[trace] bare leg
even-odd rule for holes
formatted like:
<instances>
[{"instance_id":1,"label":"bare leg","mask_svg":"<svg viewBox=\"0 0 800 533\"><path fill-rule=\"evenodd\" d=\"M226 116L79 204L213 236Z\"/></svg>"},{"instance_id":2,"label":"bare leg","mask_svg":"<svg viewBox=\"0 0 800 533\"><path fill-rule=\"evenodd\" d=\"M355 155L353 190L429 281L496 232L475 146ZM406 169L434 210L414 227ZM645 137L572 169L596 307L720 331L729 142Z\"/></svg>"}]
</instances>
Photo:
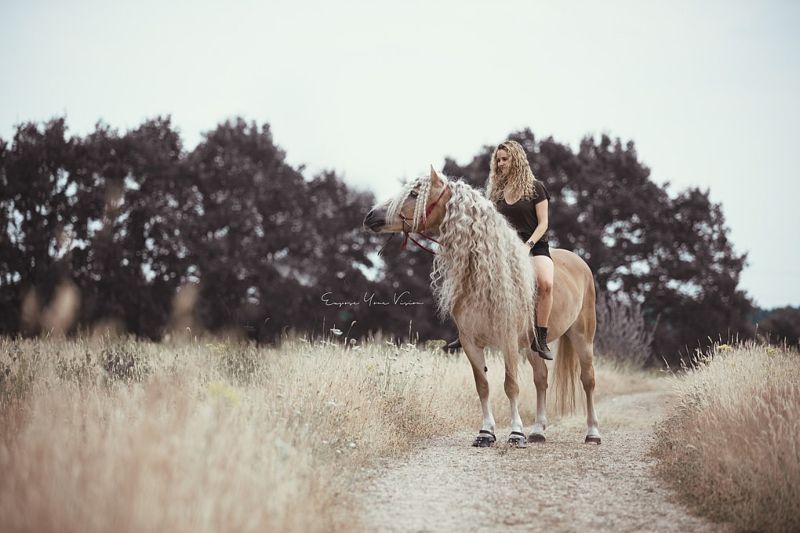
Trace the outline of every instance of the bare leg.
<instances>
[{"instance_id":1,"label":"bare leg","mask_svg":"<svg viewBox=\"0 0 800 533\"><path fill-rule=\"evenodd\" d=\"M528 349L527 354L528 359L533 369L533 377L536 389L537 402L536 405L536 418L533 425L529 440L533 442L545 442L545 437L544 432L547 426L546 409L546 400L548 369L543 359L537 356L532 350Z\"/></svg>"},{"instance_id":2,"label":"bare leg","mask_svg":"<svg viewBox=\"0 0 800 533\"><path fill-rule=\"evenodd\" d=\"M539 356L548 360L553 360L553 355L547 344L548 333L547 329L553 302L553 287L554 265L552 260L546 256L535 256L533 257L537 280L537 286L536 319L535 323L536 329L536 343L532 346Z\"/></svg>"},{"instance_id":3,"label":"bare leg","mask_svg":"<svg viewBox=\"0 0 800 533\"><path fill-rule=\"evenodd\" d=\"M547 327L553 303L553 291L554 263L549 257L545 256L533 256L537 280L536 324L538 326Z\"/></svg>"}]
</instances>

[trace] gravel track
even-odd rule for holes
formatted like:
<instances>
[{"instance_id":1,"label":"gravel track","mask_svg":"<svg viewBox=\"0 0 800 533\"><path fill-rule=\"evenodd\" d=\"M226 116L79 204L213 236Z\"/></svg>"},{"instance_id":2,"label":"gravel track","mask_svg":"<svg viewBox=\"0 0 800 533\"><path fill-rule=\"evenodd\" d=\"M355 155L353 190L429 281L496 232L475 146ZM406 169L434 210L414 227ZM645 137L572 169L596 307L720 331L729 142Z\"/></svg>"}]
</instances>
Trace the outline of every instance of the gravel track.
<instances>
[{"instance_id":1,"label":"gravel track","mask_svg":"<svg viewBox=\"0 0 800 533\"><path fill-rule=\"evenodd\" d=\"M461 531L589 531L729 531L729 526L716 524L690 514L655 477L652 458L647 456L653 437L653 427L668 407L670 395L661 391L626 395L607 399L597 406L603 440L601 445L584 444L585 424L582 417L566 418L547 428L547 443L529 445L528 449L513 449L504 444L509 432L506 427L498 430L498 446L481 449L469 446L475 434L467 432L428 441L405 460L389 463L365 473L355 500L358 515L355 521L365 531L408 532Z\"/></svg>"}]
</instances>

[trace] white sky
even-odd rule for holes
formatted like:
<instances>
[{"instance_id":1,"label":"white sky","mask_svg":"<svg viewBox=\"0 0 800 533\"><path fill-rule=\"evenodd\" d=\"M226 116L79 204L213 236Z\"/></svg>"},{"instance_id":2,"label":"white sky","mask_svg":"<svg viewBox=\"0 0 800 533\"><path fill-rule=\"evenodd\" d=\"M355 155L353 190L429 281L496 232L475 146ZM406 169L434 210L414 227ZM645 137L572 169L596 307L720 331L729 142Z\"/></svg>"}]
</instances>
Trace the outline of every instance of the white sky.
<instances>
[{"instance_id":1,"label":"white sky","mask_svg":"<svg viewBox=\"0 0 800 533\"><path fill-rule=\"evenodd\" d=\"M219 122L236 115L272 126L275 139L293 165L306 164L310 172L333 168L350 183L383 196L395 190L398 178L423 173L430 162L440 168L448 155L465 164L484 144L496 144L512 131L529 126L539 138L550 136L575 148L583 135L604 133L632 140L656 182L671 181L674 190L692 185L710 189L712 199L722 204L736 249L750 253L741 286L763 307L800 304L800 248L796 234L800 193L800 2L678 2L612 1L606 2L350 1L257 1L16 2L0 0L0 137L9 141L16 123L65 115L73 133L86 134L99 118L123 131L159 114L171 114L189 149Z\"/></svg>"}]
</instances>

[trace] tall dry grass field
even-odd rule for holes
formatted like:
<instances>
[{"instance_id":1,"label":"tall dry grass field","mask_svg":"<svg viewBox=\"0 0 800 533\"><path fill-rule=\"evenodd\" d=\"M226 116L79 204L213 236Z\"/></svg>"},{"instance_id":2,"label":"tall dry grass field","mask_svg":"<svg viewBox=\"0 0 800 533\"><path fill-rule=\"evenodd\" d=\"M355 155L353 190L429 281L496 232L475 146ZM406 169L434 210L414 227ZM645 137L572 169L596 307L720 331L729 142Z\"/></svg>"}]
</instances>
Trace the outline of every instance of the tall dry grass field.
<instances>
[{"instance_id":1,"label":"tall dry grass field","mask_svg":"<svg viewBox=\"0 0 800 533\"><path fill-rule=\"evenodd\" d=\"M734 348L722 344L704 364L675 381L680 400L672 415L659 426L656 454L660 461L659 472L683 497L690 506L716 519L730 521L744 531L800 531L800 353L767 346L746 346Z\"/></svg>"},{"instance_id":2,"label":"tall dry grass field","mask_svg":"<svg viewBox=\"0 0 800 533\"><path fill-rule=\"evenodd\" d=\"M286 341L280 349L258 349L251 345L211 340L156 344L123 339L88 339L69 340L0 340L0 531L314 531L351 530L358 525L348 511L349 499L361 470L384 458L405 453L425 438L480 427L480 409L471 372L464 355L450 356L408 345L401 349L384 344L349 347L328 342L312 344L298 340ZM509 426L507 402L502 389L503 367L498 357L488 360L494 407L500 428ZM642 381L612 367L598 369L598 395L642 385ZM529 364L521 366L525 422L532 423L535 401Z\"/></svg>"}]
</instances>

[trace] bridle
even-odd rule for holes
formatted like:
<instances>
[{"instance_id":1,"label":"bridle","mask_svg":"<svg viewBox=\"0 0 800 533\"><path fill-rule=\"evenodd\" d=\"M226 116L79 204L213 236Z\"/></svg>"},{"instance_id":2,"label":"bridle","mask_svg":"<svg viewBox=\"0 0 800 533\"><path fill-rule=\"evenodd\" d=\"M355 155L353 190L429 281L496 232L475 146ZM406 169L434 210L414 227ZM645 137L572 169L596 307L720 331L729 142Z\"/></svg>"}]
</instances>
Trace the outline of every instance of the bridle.
<instances>
[{"instance_id":1,"label":"bridle","mask_svg":"<svg viewBox=\"0 0 800 533\"><path fill-rule=\"evenodd\" d=\"M403 224L403 231L404 237L400 248L401 252L405 250L409 239L420 248L435 256L436 253L425 246L418 241L411 235L413 227L408 218L400 212L399 215ZM433 209L438 205L449 185L446 182L444 187L436 199L430 204L426 208L423 218L423 231L413 232L424 238L437 244L440 244L436 239L426 234L424 231L428 216L432 213ZM378 255L381 255L383 251L391 240L396 234L392 234L380 250Z\"/></svg>"}]
</instances>

